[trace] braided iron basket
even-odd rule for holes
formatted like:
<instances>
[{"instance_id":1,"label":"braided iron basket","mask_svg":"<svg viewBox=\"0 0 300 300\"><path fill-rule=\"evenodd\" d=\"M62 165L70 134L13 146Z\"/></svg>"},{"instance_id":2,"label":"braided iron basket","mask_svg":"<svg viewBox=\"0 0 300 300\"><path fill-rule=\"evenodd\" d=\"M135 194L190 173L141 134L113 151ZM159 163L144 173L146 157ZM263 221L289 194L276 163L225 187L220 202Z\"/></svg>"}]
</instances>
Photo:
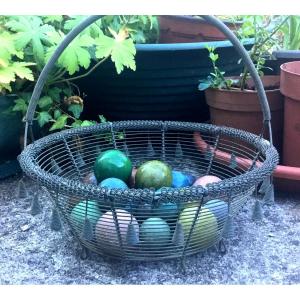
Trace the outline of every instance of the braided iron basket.
<instances>
[{"instance_id":1,"label":"braided iron basket","mask_svg":"<svg viewBox=\"0 0 300 300\"><path fill-rule=\"evenodd\" d=\"M47 75L61 53L77 34L100 17L94 16L89 18L70 32L43 70L32 96L26 117L25 148L19 158L22 169L30 177L47 188L53 199L56 206L84 248L89 249L100 254L116 258L130 260L154 260L181 257L202 251L221 242L226 233L226 224L238 211L254 191L259 183L270 175L278 162L277 152L270 142L259 136L241 130L198 123L149 121L128 121L108 123L62 131L40 139L27 146L27 135L30 130L36 106ZM166 163L174 170L184 171L197 177L208 175L218 176L222 181L204 186L195 186L180 188L163 188L158 191L151 189L112 189L102 188L88 181L96 159L99 154L107 149L119 149L129 157L136 168L146 161L158 159ZM207 21L212 23L225 33L239 51L255 82L264 116L263 129L267 128L271 137L270 113L265 94L260 80L246 51L232 33L224 24L213 17L202 16ZM145 220L150 218L159 218L159 225L150 224L145 231ZM169 206L173 209L161 209ZM214 206L209 206L214 201Z\"/></svg>"}]
</instances>

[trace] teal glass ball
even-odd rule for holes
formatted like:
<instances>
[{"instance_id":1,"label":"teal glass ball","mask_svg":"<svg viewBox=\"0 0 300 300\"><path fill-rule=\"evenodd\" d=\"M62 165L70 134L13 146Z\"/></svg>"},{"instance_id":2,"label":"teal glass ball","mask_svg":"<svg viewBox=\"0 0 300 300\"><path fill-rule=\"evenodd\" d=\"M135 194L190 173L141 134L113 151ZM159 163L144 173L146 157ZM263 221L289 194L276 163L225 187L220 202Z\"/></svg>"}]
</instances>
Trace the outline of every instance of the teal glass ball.
<instances>
[{"instance_id":1,"label":"teal glass ball","mask_svg":"<svg viewBox=\"0 0 300 300\"><path fill-rule=\"evenodd\" d=\"M92 200L84 200L80 202L72 209L70 216L71 221L80 232L83 228L86 216L88 216L87 217L91 223L94 230L96 224L98 220L101 216L102 214L100 210L96 201Z\"/></svg>"},{"instance_id":2,"label":"teal glass ball","mask_svg":"<svg viewBox=\"0 0 300 300\"><path fill-rule=\"evenodd\" d=\"M124 182L128 182L132 172L132 165L131 161L124 153L119 150L112 149L114 150L108 150L100 154L97 158L94 165L94 173L97 179L98 183L107 178L111 178L112 177L120 179L124 181Z\"/></svg>"},{"instance_id":3,"label":"teal glass ball","mask_svg":"<svg viewBox=\"0 0 300 300\"><path fill-rule=\"evenodd\" d=\"M158 247L166 244L170 241L171 235L170 227L169 226L166 221L160 218L156 217L152 217L147 219L142 223L140 230L140 235L141 241L145 242L145 246L158 246Z\"/></svg>"},{"instance_id":4,"label":"teal glass ball","mask_svg":"<svg viewBox=\"0 0 300 300\"><path fill-rule=\"evenodd\" d=\"M107 178L102 181L101 182L99 185L101 187L105 187L110 189L114 188L121 189L127 189L128 187L126 183L120 179L119 178L115 178L111 177L112 178Z\"/></svg>"}]
</instances>

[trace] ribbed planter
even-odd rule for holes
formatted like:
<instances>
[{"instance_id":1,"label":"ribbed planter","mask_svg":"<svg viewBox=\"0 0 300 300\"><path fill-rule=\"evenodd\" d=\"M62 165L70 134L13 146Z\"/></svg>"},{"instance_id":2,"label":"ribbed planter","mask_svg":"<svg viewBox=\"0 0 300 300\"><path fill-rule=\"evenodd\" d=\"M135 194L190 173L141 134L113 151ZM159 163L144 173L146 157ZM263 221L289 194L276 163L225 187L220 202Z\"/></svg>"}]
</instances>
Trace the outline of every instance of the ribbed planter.
<instances>
[{"instance_id":1,"label":"ribbed planter","mask_svg":"<svg viewBox=\"0 0 300 300\"><path fill-rule=\"evenodd\" d=\"M239 74L241 70L241 65L237 63L240 58L229 41L222 42L183 43L175 44L143 44L137 45L136 63L137 67L136 71L126 70L118 75L111 61L107 61L87 77L77 82L82 92L87 94L84 114L85 118L97 118L97 114L102 114L110 120L136 120L140 119L149 120L175 120L204 122L210 118L203 92L198 91L199 80L206 78L212 70L211 63L208 58L207 45L216 47L220 57L218 66L230 76Z\"/></svg>"},{"instance_id":2,"label":"ribbed planter","mask_svg":"<svg viewBox=\"0 0 300 300\"><path fill-rule=\"evenodd\" d=\"M159 38L159 43L184 43L209 41L219 41L226 40L225 35L214 26L206 22L200 18L190 16L174 15L164 15L158 17L160 31ZM237 29L243 23L223 22L232 30Z\"/></svg>"}]
</instances>

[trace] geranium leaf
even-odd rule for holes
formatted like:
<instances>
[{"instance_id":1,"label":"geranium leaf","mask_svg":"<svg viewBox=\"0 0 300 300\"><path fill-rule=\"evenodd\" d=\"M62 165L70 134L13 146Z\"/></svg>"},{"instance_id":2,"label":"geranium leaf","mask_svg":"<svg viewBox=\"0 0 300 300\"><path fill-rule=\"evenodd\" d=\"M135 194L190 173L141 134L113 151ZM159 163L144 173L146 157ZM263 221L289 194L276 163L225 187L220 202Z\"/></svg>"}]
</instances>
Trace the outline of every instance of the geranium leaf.
<instances>
[{"instance_id":1,"label":"geranium leaf","mask_svg":"<svg viewBox=\"0 0 300 300\"><path fill-rule=\"evenodd\" d=\"M40 126L41 127L42 127L49 122L52 118L50 114L48 112L44 111L39 113L38 112L37 120Z\"/></svg>"},{"instance_id":2,"label":"geranium leaf","mask_svg":"<svg viewBox=\"0 0 300 300\"><path fill-rule=\"evenodd\" d=\"M49 130L50 131L57 130L61 129L66 125L68 117L68 116L64 114L62 115L61 115L51 127Z\"/></svg>"}]
</instances>

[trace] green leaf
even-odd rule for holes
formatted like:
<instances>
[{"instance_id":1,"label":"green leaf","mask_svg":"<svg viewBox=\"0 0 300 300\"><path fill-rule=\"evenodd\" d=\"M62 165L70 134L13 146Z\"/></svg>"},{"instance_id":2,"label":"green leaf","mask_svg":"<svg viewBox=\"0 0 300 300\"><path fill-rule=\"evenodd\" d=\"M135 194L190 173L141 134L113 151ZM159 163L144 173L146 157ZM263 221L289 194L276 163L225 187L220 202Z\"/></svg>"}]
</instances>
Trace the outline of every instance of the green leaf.
<instances>
[{"instance_id":1,"label":"green leaf","mask_svg":"<svg viewBox=\"0 0 300 300\"><path fill-rule=\"evenodd\" d=\"M14 68L8 67L4 68L0 68L0 83L3 84L8 84L14 81L15 81L15 73L13 69Z\"/></svg>"},{"instance_id":2,"label":"green leaf","mask_svg":"<svg viewBox=\"0 0 300 300\"><path fill-rule=\"evenodd\" d=\"M79 118L83 110L83 109L82 105L76 104L72 104L68 107L68 111L72 112L73 116L77 119Z\"/></svg>"},{"instance_id":3,"label":"green leaf","mask_svg":"<svg viewBox=\"0 0 300 300\"><path fill-rule=\"evenodd\" d=\"M45 97L40 98L38 102L38 104L41 109L45 109L46 110L50 108L53 102L52 98L48 96L43 96Z\"/></svg>"},{"instance_id":4,"label":"green leaf","mask_svg":"<svg viewBox=\"0 0 300 300\"><path fill-rule=\"evenodd\" d=\"M58 109L57 108L54 112L54 119L57 120L61 115L61 111Z\"/></svg>"},{"instance_id":5,"label":"green leaf","mask_svg":"<svg viewBox=\"0 0 300 300\"><path fill-rule=\"evenodd\" d=\"M201 81L198 87L200 91L203 91L209 88L210 86L211 88L211 82L207 81L203 81L202 83Z\"/></svg>"},{"instance_id":6,"label":"green leaf","mask_svg":"<svg viewBox=\"0 0 300 300\"><path fill-rule=\"evenodd\" d=\"M44 24L41 18L37 16L18 16L6 23L6 26L13 31L17 33L16 38L16 47L19 51L23 49L29 44L31 44L33 52L33 54L36 58L38 60L37 63L44 63L44 46L48 41L48 32L54 31L54 27L48 24Z\"/></svg>"},{"instance_id":7,"label":"green leaf","mask_svg":"<svg viewBox=\"0 0 300 300\"><path fill-rule=\"evenodd\" d=\"M81 127L90 126L97 124L95 121L84 120L81 124Z\"/></svg>"},{"instance_id":8,"label":"green leaf","mask_svg":"<svg viewBox=\"0 0 300 300\"><path fill-rule=\"evenodd\" d=\"M19 62L14 62L12 65L14 71L16 75L22 79L26 79L31 81L35 81L34 80L33 74L31 69L27 67L35 65L35 63Z\"/></svg>"},{"instance_id":9,"label":"green leaf","mask_svg":"<svg viewBox=\"0 0 300 300\"><path fill-rule=\"evenodd\" d=\"M15 103L14 108L13 106L13 111L19 111L23 113L21 114L25 114L27 111L27 106L28 108L26 101L24 99L20 98L14 101Z\"/></svg>"},{"instance_id":10,"label":"green leaf","mask_svg":"<svg viewBox=\"0 0 300 300\"><path fill-rule=\"evenodd\" d=\"M103 115L99 115L100 122L103 123L107 122L107 120Z\"/></svg>"},{"instance_id":11,"label":"green leaf","mask_svg":"<svg viewBox=\"0 0 300 300\"><path fill-rule=\"evenodd\" d=\"M96 44L96 54L95 52L96 57L100 59L106 57L110 55L112 60L115 64L116 69L118 74L122 72L125 66L126 67L136 71L135 59L136 49L132 39L125 39L119 34L113 38L103 35L95 40Z\"/></svg>"},{"instance_id":12,"label":"green leaf","mask_svg":"<svg viewBox=\"0 0 300 300\"><path fill-rule=\"evenodd\" d=\"M71 75L78 71L79 71L80 67L87 69L90 65L91 60L91 56L87 48L94 44L93 38L85 34L78 37L70 43L61 55L58 60L58 65L66 69L69 73ZM58 45L64 37L64 34L61 32L50 32L49 35L49 41L54 45L48 48L46 55L46 61L48 61L52 55Z\"/></svg>"},{"instance_id":13,"label":"green leaf","mask_svg":"<svg viewBox=\"0 0 300 300\"><path fill-rule=\"evenodd\" d=\"M48 94L54 101L59 102L60 100L60 94L62 91L61 89L57 87L54 87L48 90Z\"/></svg>"},{"instance_id":14,"label":"green leaf","mask_svg":"<svg viewBox=\"0 0 300 300\"><path fill-rule=\"evenodd\" d=\"M51 115L47 112L43 111L44 112L39 112L37 117L37 121L38 121L40 127L42 127L46 124L52 119Z\"/></svg>"},{"instance_id":15,"label":"green leaf","mask_svg":"<svg viewBox=\"0 0 300 300\"><path fill-rule=\"evenodd\" d=\"M75 128L80 127L81 127L81 126L83 122L81 120L78 120L74 121L71 125L71 127Z\"/></svg>"},{"instance_id":16,"label":"green leaf","mask_svg":"<svg viewBox=\"0 0 300 300\"><path fill-rule=\"evenodd\" d=\"M66 125L68 117L68 116L64 114L62 115L61 115L51 127L49 130L50 131L58 130L64 128L65 124Z\"/></svg>"}]
</instances>

